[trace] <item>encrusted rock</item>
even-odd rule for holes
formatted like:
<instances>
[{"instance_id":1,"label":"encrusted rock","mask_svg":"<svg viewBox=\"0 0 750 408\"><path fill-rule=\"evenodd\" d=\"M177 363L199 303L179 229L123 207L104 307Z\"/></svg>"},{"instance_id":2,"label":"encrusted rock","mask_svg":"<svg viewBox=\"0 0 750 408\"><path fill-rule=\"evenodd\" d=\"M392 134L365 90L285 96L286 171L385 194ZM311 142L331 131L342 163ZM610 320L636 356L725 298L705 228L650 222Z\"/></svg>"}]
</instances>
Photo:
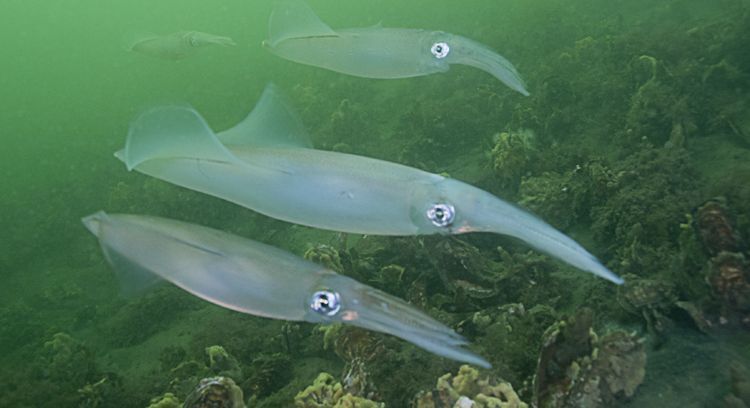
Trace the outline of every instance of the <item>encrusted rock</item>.
<instances>
[{"instance_id":1,"label":"encrusted rock","mask_svg":"<svg viewBox=\"0 0 750 408\"><path fill-rule=\"evenodd\" d=\"M225 377L212 377L201 380L195 388L186 398L183 408L245 408L242 391L231 378Z\"/></svg>"},{"instance_id":2,"label":"encrusted rock","mask_svg":"<svg viewBox=\"0 0 750 408\"><path fill-rule=\"evenodd\" d=\"M377 402L345 392L342 384L336 381L333 376L325 372L321 372L311 385L296 395L294 399L295 407L302 408L385 408L384 403Z\"/></svg>"},{"instance_id":3,"label":"encrusted rock","mask_svg":"<svg viewBox=\"0 0 750 408\"><path fill-rule=\"evenodd\" d=\"M545 334L545 338L534 382L534 402L539 407L586 407L591 408L612 406L615 400L632 397L645 376L646 356L642 339L622 331L616 331L599 338L591 329L592 317L591 311L584 309L575 316L565 321L556 323Z\"/></svg>"},{"instance_id":4,"label":"encrusted rock","mask_svg":"<svg viewBox=\"0 0 750 408\"><path fill-rule=\"evenodd\" d=\"M455 376L449 373L438 378L436 388L431 391L422 391L415 396L412 404L413 408L435 408L440 407L467 408L528 408L527 404L522 401L509 383L489 377L484 377L475 369L467 365L462 365Z\"/></svg>"}]
</instances>

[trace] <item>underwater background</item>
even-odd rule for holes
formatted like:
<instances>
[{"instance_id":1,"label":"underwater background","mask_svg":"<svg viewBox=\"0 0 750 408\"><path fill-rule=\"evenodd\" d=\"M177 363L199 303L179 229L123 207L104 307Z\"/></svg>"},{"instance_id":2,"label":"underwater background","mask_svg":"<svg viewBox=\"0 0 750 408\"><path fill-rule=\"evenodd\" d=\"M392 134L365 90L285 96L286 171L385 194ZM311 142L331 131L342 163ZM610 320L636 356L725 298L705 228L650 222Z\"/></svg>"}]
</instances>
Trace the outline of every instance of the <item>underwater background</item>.
<instances>
[{"instance_id":1,"label":"underwater background","mask_svg":"<svg viewBox=\"0 0 750 408\"><path fill-rule=\"evenodd\" d=\"M474 0L470 1L314 0L309 4L331 28L382 25L443 30L481 41L514 63L532 94L524 98L481 70L456 65L448 73L396 80L357 78L276 58L259 45L266 37L271 1L75 1L4 0L0 5L1 59L0 66L0 278L0 407L172 407L189 398L204 377L232 377L248 406L272 407L390 406L451 407L463 396L480 406L594 407L617 406L750 407L750 268L746 243L750 235L750 5L747 1ZM112 154L123 146L130 122L144 107L179 101L193 105L216 130L231 127L251 110L266 84L272 81L284 90L310 131L315 147L394 161L471 183L530 210L584 245L627 283L620 287L549 258L512 239L492 234L408 237L354 236L280 222L221 200L128 171ZM167 284L132 299L118 296L118 285L95 240L80 223L81 217L100 210L162 216L217 228L289 250L408 301L470 339L471 349L489 360L494 368L477 370L431 354L400 339L354 328L268 320L222 309ZM122 40L133 33L181 31L196 30L232 37L238 46L208 48L177 62L126 51ZM236 388L212 389L216 403L235 397ZM204 399L188 406L211 406Z\"/></svg>"}]
</instances>

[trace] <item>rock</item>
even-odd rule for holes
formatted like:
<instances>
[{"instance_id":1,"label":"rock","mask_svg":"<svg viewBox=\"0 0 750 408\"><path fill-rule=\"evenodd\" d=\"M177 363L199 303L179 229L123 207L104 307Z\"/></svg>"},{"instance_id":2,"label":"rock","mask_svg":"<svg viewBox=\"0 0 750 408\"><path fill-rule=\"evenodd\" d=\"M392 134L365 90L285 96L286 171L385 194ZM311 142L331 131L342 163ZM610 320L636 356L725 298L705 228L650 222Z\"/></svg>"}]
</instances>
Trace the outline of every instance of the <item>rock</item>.
<instances>
[{"instance_id":1,"label":"rock","mask_svg":"<svg viewBox=\"0 0 750 408\"><path fill-rule=\"evenodd\" d=\"M186 398L183 408L245 408L242 391L231 378L225 377L210 377L201 380L195 388Z\"/></svg>"}]
</instances>

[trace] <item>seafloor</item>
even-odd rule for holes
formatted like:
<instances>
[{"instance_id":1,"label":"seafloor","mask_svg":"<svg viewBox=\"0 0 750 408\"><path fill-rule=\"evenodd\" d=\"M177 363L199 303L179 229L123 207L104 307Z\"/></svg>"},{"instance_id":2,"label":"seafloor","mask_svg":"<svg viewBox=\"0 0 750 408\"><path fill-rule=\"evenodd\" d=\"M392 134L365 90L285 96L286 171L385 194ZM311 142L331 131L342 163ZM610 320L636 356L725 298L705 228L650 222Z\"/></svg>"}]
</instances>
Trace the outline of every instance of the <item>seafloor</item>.
<instances>
[{"instance_id":1,"label":"seafloor","mask_svg":"<svg viewBox=\"0 0 750 408\"><path fill-rule=\"evenodd\" d=\"M346 235L287 224L203 195L125 170L103 153L116 150L124 135L46 150L43 158L23 154L10 161L26 163L8 170L28 169L26 183L5 186L0 304L0 407L169 407L185 400L203 377L232 377L250 407L355 407L452 407L462 396L479 406L602 407L750 407L750 231L750 9L746 3L673 1L636 3L583 1L518 2L495 20L476 12L478 24L464 25L462 34L491 45L513 61L529 85L530 97L517 95L483 72L459 66L439 75L389 82L350 77L276 60L287 80L278 81L298 109L318 148L353 153L395 161L469 182L530 210L582 243L627 281L620 287L557 262L514 240L486 233L457 236L387 237ZM98 209L159 215L211 226L276 245L411 302L470 339L474 351L491 361L493 369L477 371L431 354L397 338L352 328L268 320L225 310L165 284L136 299L117 297L118 287L94 239L77 223L80 217ZM231 398L230 385L216 383L218 400ZM105 118L86 114L76 126ZM129 111L115 116L126 127ZM230 106L237 118L247 106ZM523 16L523 26L509 22ZM195 401L188 406L213 406Z\"/></svg>"}]
</instances>

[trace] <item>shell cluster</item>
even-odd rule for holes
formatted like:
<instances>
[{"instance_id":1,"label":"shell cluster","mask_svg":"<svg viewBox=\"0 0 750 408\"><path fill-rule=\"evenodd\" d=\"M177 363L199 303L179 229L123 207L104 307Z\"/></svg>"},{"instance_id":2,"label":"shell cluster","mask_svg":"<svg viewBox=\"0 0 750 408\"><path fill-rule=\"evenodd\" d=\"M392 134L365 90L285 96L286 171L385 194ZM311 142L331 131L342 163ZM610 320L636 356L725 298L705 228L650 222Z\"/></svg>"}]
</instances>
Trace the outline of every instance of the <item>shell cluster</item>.
<instances>
[{"instance_id":1,"label":"shell cluster","mask_svg":"<svg viewBox=\"0 0 750 408\"><path fill-rule=\"evenodd\" d=\"M750 329L750 263L747 259L746 244L736 226L731 212L724 197L709 199L694 212L694 224L701 241L706 251L711 257L706 278L714 293L721 303L721 315L720 320L723 324L736 319L742 325Z\"/></svg>"}]
</instances>

